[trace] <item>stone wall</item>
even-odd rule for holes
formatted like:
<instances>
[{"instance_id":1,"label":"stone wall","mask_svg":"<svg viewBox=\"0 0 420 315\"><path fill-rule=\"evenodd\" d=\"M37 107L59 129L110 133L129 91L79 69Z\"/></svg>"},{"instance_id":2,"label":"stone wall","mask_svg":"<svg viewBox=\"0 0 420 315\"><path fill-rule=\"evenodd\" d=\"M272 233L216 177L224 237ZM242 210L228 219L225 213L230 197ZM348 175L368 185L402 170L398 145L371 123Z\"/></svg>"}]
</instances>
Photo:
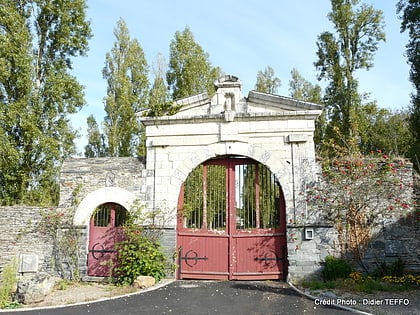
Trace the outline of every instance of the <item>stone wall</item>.
<instances>
[{"instance_id":1,"label":"stone wall","mask_svg":"<svg viewBox=\"0 0 420 315\"><path fill-rule=\"evenodd\" d=\"M420 227L419 221L420 191L420 176L413 171L411 163L404 163L398 170L397 175L406 188L401 191L401 196L405 195L410 199L416 199L416 205L409 209L395 213L392 217L388 218L385 224L374 231L363 261L364 265L368 267L369 271L373 271L382 263L390 264L400 258L405 262L406 272L420 274L420 241L419 237ZM340 256L337 233L333 226L323 224L318 217L313 217L314 222L306 221L304 225L298 221L294 224L289 224L287 228L288 244L289 278L294 280L319 276L322 269L322 264L327 255ZM360 265L354 265L355 268L364 271ZM310 230L309 236L304 230Z\"/></svg>"},{"instance_id":2,"label":"stone wall","mask_svg":"<svg viewBox=\"0 0 420 315\"><path fill-rule=\"evenodd\" d=\"M26 262L21 271L36 272L40 270L51 271L52 267L51 255L52 253L52 246L50 240L38 230L41 219L40 213L43 209L39 207L33 207L18 205L19 206L0 207L1 214L0 219L0 270L15 257L19 258L23 254Z\"/></svg>"},{"instance_id":3,"label":"stone wall","mask_svg":"<svg viewBox=\"0 0 420 315\"><path fill-rule=\"evenodd\" d=\"M71 208L78 204L90 193L98 189L106 187L118 187L127 190L141 200L146 200L145 181L146 174L144 162L137 158L125 157L115 158L110 157L106 158L75 158L65 160L62 167L60 179L60 207L65 208Z\"/></svg>"},{"instance_id":4,"label":"stone wall","mask_svg":"<svg viewBox=\"0 0 420 315\"><path fill-rule=\"evenodd\" d=\"M51 211L38 207L20 206L0 207L2 214L0 218L0 269L14 257L23 257L23 266L24 275L30 275L36 271L52 272L55 261L51 239L41 232L39 228L41 211ZM407 272L420 273L419 209L413 210L397 216L394 221L383 229L375 233L365 258L366 262L373 270L378 263L395 261L399 257L406 261ZM322 263L327 255L338 255L336 243L337 235L333 227L319 224L314 225L288 224L287 231L288 260L289 264L288 270L290 280L318 275L322 269ZM86 275L86 260L88 236L88 226L74 226L79 236L78 268L82 277ZM95 161L95 165L89 174L85 168L78 176L76 168L70 173L75 182L70 182L70 177L66 176L68 187L75 187L76 183L82 181L87 184L90 176L92 182L96 182L100 178L106 178L100 173L99 161ZM162 236L162 244L165 252L170 258L175 254L176 232L175 228L164 228ZM417 174L414 178L414 187L417 194L417 208L420 204L420 181ZM129 171L137 172L132 166L128 164L128 171L122 170L123 166L119 164L121 174L128 176ZM410 172L405 172L408 188L412 179ZM88 160L78 160L74 161L77 165L88 164ZM63 260L61 263L65 271L67 262ZM65 273L60 276L69 277ZM405 192L410 193L410 188ZM121 176L115 173L116 177ZM100 184L97 184L99 190Z\"/></svg>"}]
</instances>

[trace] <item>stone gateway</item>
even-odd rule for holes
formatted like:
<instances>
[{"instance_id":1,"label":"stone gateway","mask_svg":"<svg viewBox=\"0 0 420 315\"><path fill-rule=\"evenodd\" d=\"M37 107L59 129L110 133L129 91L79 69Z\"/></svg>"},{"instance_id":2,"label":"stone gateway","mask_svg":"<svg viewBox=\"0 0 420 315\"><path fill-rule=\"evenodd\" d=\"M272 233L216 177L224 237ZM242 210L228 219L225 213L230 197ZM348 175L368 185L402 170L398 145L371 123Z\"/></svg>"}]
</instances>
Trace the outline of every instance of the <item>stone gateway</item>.
<instances>
[{"instance_id":1,"label":"stone gateway","mask_svg":"<svg viewBox=\"0 0 420 315\"><path fill-rule=\"evenodd\" d=\"M285 279L297 280L319 273L326 255L335 253L336 232L332 226L311 222L306 196L306 185L317 180L320 168L315 160L314 132L315 121L322 111L320 105L272 94L250 91L247 96L242 95L242 82L235 76L227 75L215 82L216 90L212 97L204 93L178 100L179 111L175 115L158 117L139 117L146 129L146 158L70 158L63 163L60 179L60 199L58 213L71 213L70 230L77 235L77 271L83 279L109 276L109 269L104 262L113 258L113 244L121 238L121 226L126 216L140 208L151 213L159 210L159 216L154 218L152 224L162 229L162 244L167 256L174 257L177 268L175 275L178 279L222 279L226 280ZM57 252L36 227L46 210L34 207L4 207L0 222L7 230L1 230L1 247L0 268L15 255L20 256L19 269L23 276L53 270L53 264L62 266L63 273L71 263L57 256ZM418 270L419 262L418 226L406 216L394 220L395 224L384 233L372 240L372 252L365 257L404 258L412 270ZM412 194L413 180L411 166L407 164L401 172L408 189L402 193Z\"/></svg>"},{"instance_id":2,"label":"stone gateway","mask_svg":"<svg viewBox=\"0 0 420 315\"><path fill-rule=\"evenodd\" d=\"M119 205L128 211L137 199L149 212L158 208L166 211L164 242L166 252L177 252L178 278L219 279L283 279L289 275L303 272L288 262L297 260L294 245L287 241L287 222L295 222L305 202L302 192L303 187L315 174L316 168L313 135L316 118L321 114L322 106L285 97L252 91L245 97L241 93L242 82L235 76L224 76L216 82L216 94L211 98L205 93L178 100L179 110L175 115L159 117L140 117L146 129L147 156L145 164L132 158L72 159L65 162L62 173L61 206L66 205L75 187L80 187L81 199L74 217L74 225L86 226L88 238L94 238L89 230L96 229L94 214L98 207L109 204ZM93 261L101 255L107 255L106 248L96 241L87 240L87 261ZM310 254L305 263L305 272L312 272L318 268L317 260ZM107 226L109 222L96 222Z\"/></svg>"}]
</instances>

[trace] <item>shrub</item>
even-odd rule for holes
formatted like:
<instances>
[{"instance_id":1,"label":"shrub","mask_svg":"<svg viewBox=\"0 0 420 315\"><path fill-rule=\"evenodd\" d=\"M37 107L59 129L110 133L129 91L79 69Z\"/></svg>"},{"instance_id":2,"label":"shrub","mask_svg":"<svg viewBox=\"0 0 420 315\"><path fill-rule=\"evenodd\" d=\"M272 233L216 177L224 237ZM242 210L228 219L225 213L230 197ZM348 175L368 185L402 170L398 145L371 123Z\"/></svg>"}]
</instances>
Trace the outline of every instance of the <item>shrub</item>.
<instances>
[{"instance_id":1,"label":"shrub","mask_svg":"<svg viewBox=\"0 0 420 315\"><path fill-rule=\"evenodd\" d=\"M399 277L403 276L405 267L405 262L400 258L399 257L396 261L388 264L385 262L380 263L373 273L373 276L377 278L381 278L385 276L390 276Z\"/></svg>"},{"instance_id":2,"label":"shrub","mask_svg":"<svg viewBox=\"0 0 420 315\"><path fill-rule=\"evenodd\" d=\"M322 274L324 281L328 281L335 280L339 278L343 279L348 277L352 270L350 265L346 260L334 257L335 256L328 256L325 258L324 269L322 270Z\"/></svg>"},{"instance_id":3,"label":"shrub","mask_svg":"<svg viewBox=\"0 0 420 315\"><path fill-rule=\"evenodd\" d=\"M13 301L12 296L16 288L17 278L17 259L14 259L6 265L0 275L0 308L5 308L12 304Z\"/></svg>"},{"instance_id":4,"label":"shrub","mask_svg":"<svg viewBox=\"0 0 420 315\"><path fill-rule=\"evenodd\" d=\"M140 234L135 236L133 235L128 236L125 240L116 244L117 256L117 264L114 270L117 281L119 284L126 285L132 284L138 276L142 275L147 276L151 276L155 278L157 282L165 276L166 262L166 257L162 252L159 244Z\"/></svg>"},{"instance_id":5,"label":"shrub","mask_svg":"<svg viewBox=\"0 0 420 315\"><path fill-rule=\"evenodd\" d=\"M157 210L150 212L145 212L142 207L134 208L123 227L124 239L114 245L117 253L115 262L114 273L117 283L124 285L132 284L138 276L151 276L155 278L156 282L160 281L165 275L168 264L167 257L163 252L160 244L161 228L149 224L146 228L146 223L160 221L164 222L164 212Z\"/></svg>"}]
</instances>

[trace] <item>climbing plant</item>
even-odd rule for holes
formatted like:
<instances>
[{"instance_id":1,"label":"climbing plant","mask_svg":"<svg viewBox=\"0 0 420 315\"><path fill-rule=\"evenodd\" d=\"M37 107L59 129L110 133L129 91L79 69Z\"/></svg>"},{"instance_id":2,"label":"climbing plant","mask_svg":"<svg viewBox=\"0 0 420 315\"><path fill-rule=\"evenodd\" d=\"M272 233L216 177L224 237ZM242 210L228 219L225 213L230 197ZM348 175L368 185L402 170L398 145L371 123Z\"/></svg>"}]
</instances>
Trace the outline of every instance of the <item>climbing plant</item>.
<instances>
[{"instance_id":1,"label":"climbing plant","mask_svg":"<svg viewBox=\"0 0 420 315\"><path fill-rule=\"evenodd\" d=\"M79 196L82 186L76 186L71 195L71 204L69 208L55 208L41 209L40 214L40 219L39 223L35 228L47 237L48 237L52 245L52 259L51 264L55 272L59 274L62 277L71 280L80 280L79 265L79 249L81 241L81 234L80 229L73 225L72 223L76 205L80 203Z\"/></svg>"},{"instance_id":2,"label":"climbing plant","mask_svg":"<svg viewBox=\"0 0 420 315\"><path fill-rule=\"evenodd\" d=\"M46 209L40 211L41 219L39 225L40 231L51 240L52 248L52 259L51 264L55 272L57 272L61 277L70 279L71 280L79 280L80 276L78 263L79 259L79 248L81 235L79 229L70 223L71 222L69 212L62 209L52 208Z\"/></svg>"},{"instance_id":3,"label":"climbing plant","mask_svg":"<svg viewBox=\"0 0 420 315\"><path fill-rule=\"evenodd\" d=\"M364 268L363 258L374 231L392 221L396 214L410 215L413 203L408 185L412 185L404 180L404 173L412 170L405 167L405 161L393 159L377 150L368 156L348 156L325 161L323 165L321 181L308 185L307 190L308 203L311 215L318 216L319 220L332 224L338 233L338 247L342 255L350 253L352 258ZM411 177L411 173L406 176Z\"/></svg>"}]
</instances>

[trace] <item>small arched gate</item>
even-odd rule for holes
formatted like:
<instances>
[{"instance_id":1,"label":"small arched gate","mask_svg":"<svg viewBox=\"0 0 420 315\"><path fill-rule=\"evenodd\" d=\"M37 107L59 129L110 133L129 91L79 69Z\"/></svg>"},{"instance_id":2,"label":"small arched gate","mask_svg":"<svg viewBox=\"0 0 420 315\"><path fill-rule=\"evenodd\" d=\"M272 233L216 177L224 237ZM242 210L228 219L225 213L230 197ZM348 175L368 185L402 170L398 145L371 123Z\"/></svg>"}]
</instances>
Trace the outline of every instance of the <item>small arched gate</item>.
<instances>
[{"instance_id":1,"label":"small arched gate","mask_svg":"<svg viewBox=\"0 0 420 315\"><path fill-rule=\"evenodd\" d=\"M89 234L88 272L89 276L107 277L112 275L112 265L115 258L115 249L114 247L116 243L123 240L123 227L128 215L128 211L122 206L116 203L106 203L97 207L90 219Z\"/></svg>"},{"instance_id":2,"label":"small arched gate","mask_svg":"<svg viewBox=\"0 0 420 315\"><path fill-rule=\"evenodd\" d=\"M243 280L262 279L284 279L287 271L287 262L285 204L281 186L274 176L266 166L248 158L231 157L227 158L209 160L193 170L188 176L181 189L178 206L177 246L179 250L179 265L178 278Z\"/></svg>"}]
</instances>

